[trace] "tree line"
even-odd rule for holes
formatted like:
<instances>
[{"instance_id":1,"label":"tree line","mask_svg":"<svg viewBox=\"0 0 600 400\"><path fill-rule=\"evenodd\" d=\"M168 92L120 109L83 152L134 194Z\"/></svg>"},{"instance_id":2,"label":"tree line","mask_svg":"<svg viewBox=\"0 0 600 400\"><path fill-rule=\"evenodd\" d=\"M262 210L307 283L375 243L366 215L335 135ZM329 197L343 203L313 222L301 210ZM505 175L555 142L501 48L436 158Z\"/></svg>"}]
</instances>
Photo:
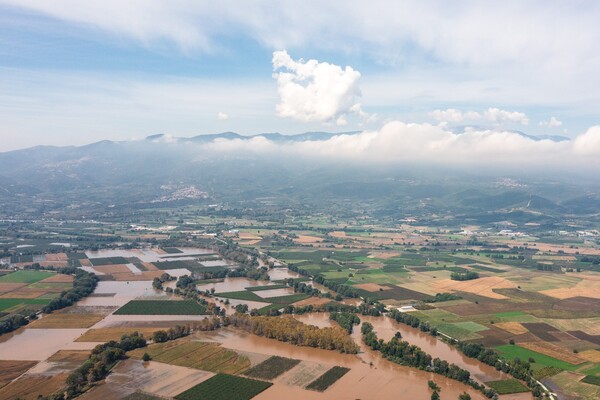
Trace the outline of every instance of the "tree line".
<instances>
[{"instance_id":1,"label":"tree line","mask_svg":"<svg viewBox=\"0 0 600 400\"><path fill-rule=\"evenodd\" d=\"M383 357L395 363L428 371L453 379L466 384L482 392L486 397L497 399L497 395L494 390L486 387L473 380L470 376L470 372L446 361L438 358L434 358L419 347L411 344L406 341L401 340L400 335L395 336L386 343L383 339L379 339L373 329L373 325L365 321L362 326L361 331L364 343L368 345L372 349L381 353Z\"/></svg>"},{"instance_id":2,"label":"tree line","mask_svg":"<svg viewBox=\"0 0 600 400\"><path fill-rule=\"evenodd\" d=\"M278 340L300 346L312 347L330 350L337 350L343 353L358 354L359 348L345 330L339 327L319 328L315 326L305 324L297 320L290 316L283 316L279 318L274 318L263 316L252 316L245 314L239 314L237 313L229 317L229 323L234 326L256 335Z\"/></svg>"}]
</instances>

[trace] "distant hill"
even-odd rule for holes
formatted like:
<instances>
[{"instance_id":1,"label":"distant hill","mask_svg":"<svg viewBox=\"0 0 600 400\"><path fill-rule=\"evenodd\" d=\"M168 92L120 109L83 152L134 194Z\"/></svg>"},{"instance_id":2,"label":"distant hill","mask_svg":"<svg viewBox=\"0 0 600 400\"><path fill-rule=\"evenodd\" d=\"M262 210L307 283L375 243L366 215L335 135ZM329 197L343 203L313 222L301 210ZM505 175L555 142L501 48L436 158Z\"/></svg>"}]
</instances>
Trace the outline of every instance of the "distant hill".
<instances>
[{"instance_id":1,"label":"distant hill","mask_svg":"<svg viewBox=\"0 0 600 400\"><path fill-rule=\"evenodd\" d=\"M275 142L298 142L327 140L337 135L353 135L359 132L330 133L326 132L308 132L296 135L269 133L251 136L243 136L233 132L177 138L162 134L149 136L145 140L114 142L106 140L83 146L40 146L0 154L0 217L19 215L42 216L67 214L74 217L99 215L167 204L226 204L232 207L272 208L281 209L306 207L313 211L320 209L352 214L367 209L378 217L397 219L412 217L431 220L481 222L490 223L507 214L524 221L531 219L549 221L564 214L588 216L600 214L599 188L588 182L579 184L573 179L560 179L554 176L495 176L488 172L459 170L423 165L384 165L284 157L277 154L265 156L238 151L214 152L208 144L231 139L243 141L259 137Z\"/></svg>"}]
</instances>

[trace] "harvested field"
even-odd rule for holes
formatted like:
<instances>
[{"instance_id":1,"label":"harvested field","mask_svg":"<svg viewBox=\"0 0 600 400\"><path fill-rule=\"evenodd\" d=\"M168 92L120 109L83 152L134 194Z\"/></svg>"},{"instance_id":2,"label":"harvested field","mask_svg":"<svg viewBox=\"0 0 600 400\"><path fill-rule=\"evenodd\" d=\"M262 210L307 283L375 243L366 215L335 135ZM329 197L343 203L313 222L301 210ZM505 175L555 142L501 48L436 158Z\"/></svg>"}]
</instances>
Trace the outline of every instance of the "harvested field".
<instances>
[{"instance_id":1,"label":"harvested field","mask_svg":"<svg viewBox=\"0 0 600 400\"><path fill-rule=\"evenodd\" d=\"M594 298L577 296L570 298L561 300L555 303L555 308L558 310L562 310L578 312L589 310L596 310L600 309L600 299Z\"/></svg>"},{"instance_id":2,"label":"harvested field","mask_svg":"<svg viewBox=\"0 0 600 400\"><path fill-rule=\"evenodd\" d=\"M330 299L322 297L310 297L303 300L299 301L295 303L294 304L295 307L301 307L309 305L318 306L326 304L332 301Z\"/></svg>"},{"instance_id":3,"label":"harvested field","mask_svg":"<svg viewBox=\"0 0 600 400\"><path fill-rule=\"evenodd\" d=\"M590 335L584 332L580 331L569 331L568 333L577 338L583 340L593 343L600 346L600 335Z\"/></svg>"},{"instance_id":4,"label":"harvested field","mask_svg":"<svg viewBox=\"0 0 600 400\"><path fill-rule=\"evenodd\" d=\"M1 294L13 291L21 288L27 286L27 284L25 283L11 282L0 282L0 294Z\"/></svg>"},{"instance_id":5,"label":"harvested field","mask_svg":"<svg viewBox=\"0 0 600 400\"><path fill-rule=\"evenodd\" d=\"M72 283L74 279L75 278L71 275L60 274L56 274L52 276L42 280L38 283Z\"/></svg>"},{"instance_id":6,"label":"harvested field","mask_svg":"<svg viewBox=\"0 0 600 400\"><path fill-rule=\"evenodd\" d=\"M83 335L76 339L76 342L106 342L112 340L118 340L125 334L129 334L136 331L149 339L155 331L166 329L163 327L112 327L108 328L91 329L84 333Z\"/></svg>"},{"instance_id":7,"label":"harvested field","mask_svg":"<svg viewBox=\"0 0 600 400\"><path fill-rule=\"evenodd\" d=\"M539 292L559 299L566 299L576 297L588 297L598 299L600 299L600 280L585 279L581 281L575 285L571 287L562 288L546 290Z\"/></svg>"},{"instance_id":8,"label":"harvested field","mask_svg":"<svg viewBox=\"0 0 600 400\"><path fill-rule=\"evenodd\" d=\"M299 360L276 356L272 356L266 360L246 371L244 374L249 377L267 380L272 380L293 368L301 362Z\"/></svg>"},{"instance_id":9,"label":"harvested field","mask_svg":"<svg viewBox=\"0 0 600 400\"><path fill-rule=\"evenodd\" d=\"M552 343L544 342L523 342L518 345L525 348L569 363L575 365L581 364L586 361L568 349L558 346Z\"/></svg>"},{"instance_id":10,"label":"harvested field","mask_svg":"<svg viewBox=\"0 0 600 400\"><path fill-rule=\"evenodd\" d=\"M132 357L141 358L144 353L148 353L153 360L169 364L198 369L218 373L225 373L236 374L245 370L250 366L250 362L248 358L233 351L222 347L216 343L192 341L184 339L169 342L150 345L149 347L135 350L129 353Z\"/></svg>"},{"instance_id":11,"label":"harvested field","mask_svg":"<svg viewBox=\"0 0 600 400\"><path fill-rule=\"evenodd\" d=\"M47 261L67 261L68 259L68 257L66 253L49 253L45 255L46 262Z\"/></svg>"},{"instance_id":12,"label":"harvested field","mask_svg":"<svg viewBox=\"0 0 600 400\"><path fill-rule=\"evenodd\" d=\"M18 361L0 360L0 389L24 373L31 368L36 365L37 361Z\"/></svg>"},{"instance_id":13,"label":"harvested field","mask_svg":"<svg viewBox=\"0 0 600 400\"><path fill-rule=\"evenodd\" d=\"M55 362L82 362L86 360L90 356L90 351L84 350L60 350L53 355L46 361Z\"/></svg>"},{"instance_id":14,"label":"harvested field","mask_svg":"<svg viewBox=\"0 0 600 400\"><path fill-rule=\"evenodd\" d=\"M104 315L92 314L75 314L54 313L50 314L46 314L41 318L32 322L28 326L29 329L60 329L83 328L88 328L94 325L105 317Z\"/></svg>"},{"instance_id":15,"label":"harvested field","mask_svg":"<svg viewBox=\"0 0 600 400\"><path fill-rule=\"evenodd\" d=\"M384 260L400 256L401 254L400 252L392 251L386 251L382 252L376 251L374 251L370 253L370 257L382 259Z\"/></svg>"},{"instance_id":16,"label":"harvested field","mask_svg":"<svg viewBox=\"0 0 600 400\"><path fill-rule=\"evenodd\" d=\"M389 289L389 287L384 286L374 283L366 283L362 284L357 284L352 287L357 288L365 290L371 292L376 292L385 290Z\"/></svg>"},{"instance_id":17,"label":"harvested field","mask_svg":"<svg viewBox=\"0 0 600 400\"><path fill-rule=\"evenodd\" d=\"M115 264L113 265L106 265L94 266L94 270L95 270L104 274L111 275L125 273L131 273L131 270L124 264Z\"/></svg>"},{"instance_id":18,"label":"harvested field","mask_svg":"<svg viewBox=\"0 0 600 400\"><path fill-rule=\"evenodd\" d=\"M595 349L591 349L593 350L588 350L577 353L579 357L587 361L594 363L600 363L600 351Z\"/></svg>"},{"instance_id":19,"label":"harvested field","mask_svg":"<svg viewBox=\"0 0 600 400\"><path fill-rule=\"evenodd\" d=\"M518 335L524 334L528 332L527 328L524 327L521 323L515 322L499 322L501 323L496 323L493 325L508 332L513 334Z\"/></svg>"},{"instance_id":20,"label":"harvested field","mask_svg":"<svg viewBox=\"0 0 600 400\"><path fill-rule=\"evenodd\" d=\"M309 244L321 242L324 239L319 237L306 235L297 235L299 236L293 240L301 244Z\"/></svg>"},{"instance_id":21,"label":"harvested field","mask_svg":"<svg viewBox=\"0 0 600 400\"><path fill-rule=\"evenodd\" d=\"M600 335L600 318L596 317L597 318L584 318L562 319L547 319L546 321L557 328L562 331L567 331L572 335L574 334L570 331L581 331L593 336ZM574 335L575 336L583 340L588 340L579 337L579 336Z\"/></svg>"},{"instance_id":22,"label":"harvested field","mask_svg":"<svg viewBox=\"0 0 600 400\"><path fill-rule=\"evenodd\" d=\"M288 374L281 377L279 381L289 386L295 386L303 388L323 374L328 368L328 367L322 364L307 361L303 361Z\"/></svg>"},{"instance_id":23,"label":"harvested field","mask_svg":"<svg viewBox=\"0 0 600 400\"><path fill-rule=\"evenodd\" d=\"M32 400L37 399L39 395L47 396L66 386L65 384L68 374L64 373L52 376L39 374L25 375L14 381L1 389L0 390L0 398L7 400L14 400L18 399L27 400Z\"/></svg>"},{"instance_id":24,"label":"harvested field","mask_svg":"<svg viewBox=\"0 0 600 400\"><path fill-rule=\"evenodd\" d=\"M548 342L555 342L559 340L549 333L552 332L558 331L558 329L546 323L523 323L523 326L529 331L542 340Z\"/></svg>"},{"instance_id":25,"label":"harvested field","mask_svg":"<svg viewBox=\"0 0 600 400\"><path fill-rule=\"evenodd\" d=\"M483 338L482 343L487 347L493 347L503 345L509 342L509 338L513 335L508 332L498 328L494 325L491 325L487 331L483 331L479 333Z\"/></svg>"},{"instance_id":26,"label":"harvested field","mask_svg":"<svg viewBox=\"0 0 600 400\"><path fill-rule=\"evenodd\" d=\"M48 292L45 290L23 288L18 290L17 290L3 294L0 298L11 299L34 299L40 297Z\"/></svg>"},{"instance_id":27,"label":"harvested field","mask_svg":"<svg viewBox=\"0 0 600 400\"><path fill-rule=\"evenodd\" d=\"M501 294L494 292L493 289L504 288L516 288L516 285L506 279L499 277L484 277L468 281L456 281L448 279L444 279L430 282L431 284L438 292L459 291L476 294L482 296L494 299L506 299L507 297Z\"/></svg>"}]
</instances>

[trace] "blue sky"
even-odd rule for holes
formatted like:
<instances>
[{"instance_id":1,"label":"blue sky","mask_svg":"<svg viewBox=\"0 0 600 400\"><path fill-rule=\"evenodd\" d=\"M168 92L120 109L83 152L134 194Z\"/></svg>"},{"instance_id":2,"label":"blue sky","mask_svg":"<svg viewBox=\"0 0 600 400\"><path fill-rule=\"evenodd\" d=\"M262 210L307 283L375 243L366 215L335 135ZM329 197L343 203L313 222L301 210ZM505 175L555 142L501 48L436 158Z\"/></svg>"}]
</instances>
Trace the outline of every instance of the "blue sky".
<instances>
[{"instance_id":1,"label":"blue sky","mask_svg":"<svg viewBox=\"0 0 600 400\"><path fill-rule=\"evenodd\" d=\"M128 140L159 133L181 136L230 131L248 134L267 132L297 133L312 130L339 131L381 129L388 121L441 124L447 127L470 125L494 129L517 130L536 135L546 134L576 137L600 122L600 3L536 1L494 2L382 1L360 2L334 1L273 2L257 1L80 1L0 0L0 152L42 144L84 144L103 139ZM274 71L273 53L286 50L290 58ZM304 76L310 59L320 61Z\"/></svg>"}]
</instances>

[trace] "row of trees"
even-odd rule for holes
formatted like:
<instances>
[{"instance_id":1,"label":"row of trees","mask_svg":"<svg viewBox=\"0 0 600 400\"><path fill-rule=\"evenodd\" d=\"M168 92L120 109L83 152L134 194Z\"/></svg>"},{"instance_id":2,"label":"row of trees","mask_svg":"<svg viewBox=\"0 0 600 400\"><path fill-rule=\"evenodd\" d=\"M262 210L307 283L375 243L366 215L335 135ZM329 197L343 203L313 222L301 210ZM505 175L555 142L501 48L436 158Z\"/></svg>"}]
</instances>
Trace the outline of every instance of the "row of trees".
<instances>
[{"instance_id":1,"label":"row of trees","mask_svg":"<svg viewBox=\"0 0 600 400\"><path fill-rule=\"evenodd\" d=\"M533 395L538 398L542 397L544 392L542 388L533 376L530 363L517 358L510 360L504 360L494 351L480 344L474 343L459 342L456 347L468 357L476 359L495 368L511 375L515 378L524 381L532 391Z\"/></svg>"},{"instance_id":2,"label":"row of trees","mask_svg":"<svg viewBox=\"0 0 600 400\"><path fill-rule=\"evenodd\" d=\"M336 322L350 334L353 332L353 325L359 325L361 321L359 317L353 313L345 312L332 312L329 319Z\"/></svg>"},{"instance_id":3,"label":"row of trees","mask_svg":"<svg viewBox=\"0 0 600 400\"><path fill-rule=\"evenodd\" d=\"M535 397L541 398L544 392L542 388L533 377L530 364L517 358L513 360L504 360L493 350L487 348L481 344L473 343L459 342L454 340L452 342L462 353L468 357L476 359L495 368L511 375L517 379L524 381L532 391ZM402 313L394 309L389 316L397 321L429 333L434 336L438 335L435 327L430 327L428 323L420 321L419 318L407 313Z\"/></svg>"},{"instance_id":4,"label":"row of trees","mask_svg":"<svg viewBox=\"0 0 600 400\"><path fill-rule=\"evenodd\" d=\"M111 341L96 346L92 351L88 359L81 366L71 373L67 379L67 384L66 395L68 399L76 397L88 389L93 383L103 379L107 376L116 362L126 357L125 353L131 350L147 346L146 340L137 331L129 335L123 335L119 342ZM53 396L54 399L63 399L65 394L59 393Z\"/></svg>"},{"instance_id":5,"label":"row of trees","mask_svg":"<svg viewBox=\"0 0 600 400\"><path fill-rule=\"evenodd\" d=\"M434 358L419 347L402 340L399 335L394 336L390 341L386 342L382 339L379 339L373 329L372 324L366 322L362 324L361 332L363 335L363 341L374 350L380 351L383 357L395 363L428 371L433 372L469 385L474 388L480 391L488 398L498 398L495 391L482 385L471 379L469 371L465 370L454 364L450 364L446 361L438 358Z\"/></svg>"},{"instance_id":6,"label":"row of trees","mask_svg":"<svg viewBox=\"0 0 600 400\"><path fill-rule=\"evenodd\" d=\"M450 276L450 280L463 281L477 279L479 278L479 274L477 272L471 271L467 271L469 272L452 272Z\"/></svg>"},{"instance_id":7,"label":"row of trees","mask_svg":"<svg viewBox=\"0 0 600 400\"><path fill-rule=\"evenodd\" d=\"M319 328L315 326L305 324L297 320L290 316L283 316L279 318L272 318L264 316L253 316L237 313L229 318L229 322L234 326L257 335L300 346L312 347L330 350L337 350L343 353L357 354L359 348L343 329L337 327Z\"/></svg>"}]
</instances>

